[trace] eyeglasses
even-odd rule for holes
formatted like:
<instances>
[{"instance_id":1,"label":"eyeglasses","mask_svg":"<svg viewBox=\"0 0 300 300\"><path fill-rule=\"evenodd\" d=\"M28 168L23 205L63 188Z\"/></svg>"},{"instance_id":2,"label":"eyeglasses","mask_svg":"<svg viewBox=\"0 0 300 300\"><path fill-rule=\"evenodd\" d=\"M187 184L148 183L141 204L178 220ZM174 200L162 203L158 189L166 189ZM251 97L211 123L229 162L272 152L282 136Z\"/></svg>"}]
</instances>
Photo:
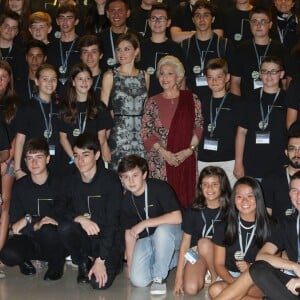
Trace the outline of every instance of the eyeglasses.
<instances>
[{"instance_id":1,"label":"eyeglasses","mask_svg":"<svg viewBox=\"0 0 300 300\"><path fill-rule=\"evenodd\" d=\"M211 17L211 13L206 12L208 13L204 13L202 14L198 13L194 14L194 16L193 17L197 19L202 19L200 18L207 19Z\"/></svg>"},{"instance_id":2,"label":"eyeglasses","mask_svg":"<svg viewBox=\"0 0 300 300\"><path fill-rule=\"evenodd\" d=\"M166 22L167 20L167 18L162 16L158 17L154 16L152 16L148 19L152 22L160 22L158 23L162 22Z\"/></svg>"},{"instance_id":3,"label":"eyeglasses","mask_svg":"<svg viewBox=\"0 0 300 300\"><path fill-rule=\"evenodd\" d=\"M288 146L287 148L288 152L300 152L300 146L296 147L298 146Z\"/></svg>"},{"instance_id":4,"label":"eyeglasses","mask_svg":"<svg viewBox=\"0 0 300 300\"><path fill-rule=\"evenodd\" d=\"M278 70L273 69L271 70L262 69L261 72L262 75L276 75L283 70L280 69Z\"/></svg>"},{"instance_id":5,"label":"eyeglasses","mask_svg":"<svg viewBox=\"0 0 300 300\"><path fill-rule=\"evenodd\" d=\"M250 20L250 22L251 24L256 26L261 25L265 26L266 25L270 23L270 21L265 19L261 20L253 19L254 20Z\"/></svg>"}]
</instances>

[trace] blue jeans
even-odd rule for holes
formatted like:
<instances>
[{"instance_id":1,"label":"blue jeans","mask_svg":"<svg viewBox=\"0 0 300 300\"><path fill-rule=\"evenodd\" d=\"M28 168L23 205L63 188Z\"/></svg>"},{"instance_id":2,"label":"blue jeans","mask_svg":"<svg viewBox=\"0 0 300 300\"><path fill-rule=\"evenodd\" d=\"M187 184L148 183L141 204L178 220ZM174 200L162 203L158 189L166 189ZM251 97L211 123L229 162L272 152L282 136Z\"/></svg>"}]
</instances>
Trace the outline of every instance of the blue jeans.
<instances>
[{"instance_id":1,"label":"blue jeans","mask_svg":"<svg viewBox=\"0 0 300 300\"><path fill-rule=\"evenodd\" d=\"M153 278L158 277L165 279L167 276L170 269L174 268L177 264L178 256L182 235L181 224L175 225L164 224L157 227L153 235L137 240L133 254L130 276L131 283L135 286L140 287L146 286L153 281Z\"/></svg>"}]
</instances>

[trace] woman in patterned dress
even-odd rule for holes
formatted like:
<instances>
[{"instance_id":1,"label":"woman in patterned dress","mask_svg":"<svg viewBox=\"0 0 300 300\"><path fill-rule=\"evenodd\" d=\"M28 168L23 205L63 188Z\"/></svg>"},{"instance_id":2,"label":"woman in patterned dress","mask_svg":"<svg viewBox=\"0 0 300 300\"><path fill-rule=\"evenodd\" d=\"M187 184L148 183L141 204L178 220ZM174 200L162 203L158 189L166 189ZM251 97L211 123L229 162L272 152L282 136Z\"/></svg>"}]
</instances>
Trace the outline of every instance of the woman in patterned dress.
<instances>
[{"instance_id":1,"label":"woman in patterned dress","mask_svg":"<svg viewBox=\"0 0 300 300\"><path fill-rule=\"evenodd\" d=\"M184 78L184 68L182 64L176 57L167 55L159 61L157 69L157 75L160 83L163 89L163 92L152 97L148 100L145 106L145 111L142 122L142 129L141 133L147 153L150 177L166 180L174 189L177 194L180 203L182 207L188 207L193 199L195 193L196 179L197 175L196 168L196 150L202 134L202 125L203 121L201 111L201 104L199 100L191 91L185 90L180 90L181 84Z\"/></svg>"},{"instance_id":2,"label":"woman in patterned dress","mask_svg":"<svg viewBox=\"0 0 300 300\"><path fill-rule=\"evenodd\" d=\"M104 74L102 83L101 100L110 108L114 121L114 125L110 133L109 144L111 152L111 161L110 168L116 170L119 162L124 155L135 154L144 157L145 152L142 140L140 135L141 127L141 122L144 108L144 104L147 97L147 92L149 85L149 75L145 72L136 68L134 63L140 58L140 46L137 36L131 33L125 33L120 36L116 43L116 55L119 65L117 68L108 71Z\"/></svg>"}]
</instances>

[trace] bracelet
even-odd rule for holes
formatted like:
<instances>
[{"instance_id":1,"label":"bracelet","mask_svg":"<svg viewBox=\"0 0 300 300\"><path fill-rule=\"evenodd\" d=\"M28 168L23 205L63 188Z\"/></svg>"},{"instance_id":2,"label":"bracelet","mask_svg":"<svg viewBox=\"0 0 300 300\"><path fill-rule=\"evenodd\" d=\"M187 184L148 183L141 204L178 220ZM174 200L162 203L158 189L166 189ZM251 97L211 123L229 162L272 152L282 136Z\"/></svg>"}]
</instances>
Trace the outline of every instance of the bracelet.
<instances>
[{"instance_id":1,"label":"bracelet","mask_svg":"<svg viewBox=\"0 0 300 300\"><path fill-rule=\"evenodd\" d=\"M22 169L20 168L15 170L14 169L14 173L16 173L20 171L22 171Z\"/></svg>"},{"instance_id":2,"label":"bracelet","mask_svg":"<svg viewBox=\"0 0 300 300\"><path fill-rule=\"evenodd\" d=\"M196 148L196 146L194 145L190 145L189 148L192 152L194 152Z\"/></svg>"}]
</instances>

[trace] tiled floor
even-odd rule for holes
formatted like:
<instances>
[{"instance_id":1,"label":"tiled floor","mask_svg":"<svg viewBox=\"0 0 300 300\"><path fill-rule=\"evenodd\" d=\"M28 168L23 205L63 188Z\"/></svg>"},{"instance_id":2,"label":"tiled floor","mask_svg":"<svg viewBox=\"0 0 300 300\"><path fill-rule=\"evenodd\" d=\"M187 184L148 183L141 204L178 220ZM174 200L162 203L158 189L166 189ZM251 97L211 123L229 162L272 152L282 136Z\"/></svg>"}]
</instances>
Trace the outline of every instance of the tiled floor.
<instances>
[{"instance_id":1,"label":"tiled floor","mask_svg":"<svg viewBox=\"0 0 300 300\"><path fill-rule=\"evenodd\" d=\"M172 294L172 290L175 273L173 269L168 278L168 294L165 296L150 296L149 291L149 287L143 288L133 288L130 284L125 275L125 271L118 276L112 286L107 291L96 291L86 284L77 285L76 280L77 270L70 265L66 265L64 275L62 279L54 282L44 281L43 278L46 269L38 270L37 274L32 276L25 276L20 273L18 267L9 268L1 266L1 270L4 270L6 274L6 278L0 280L0 300L72 300L145 300L180 299L191 300L193 299L208 300L207 289L203 290L200 294L195 297L187 296L188 295L174 297Z\"/></svg>"}]
</instances>

